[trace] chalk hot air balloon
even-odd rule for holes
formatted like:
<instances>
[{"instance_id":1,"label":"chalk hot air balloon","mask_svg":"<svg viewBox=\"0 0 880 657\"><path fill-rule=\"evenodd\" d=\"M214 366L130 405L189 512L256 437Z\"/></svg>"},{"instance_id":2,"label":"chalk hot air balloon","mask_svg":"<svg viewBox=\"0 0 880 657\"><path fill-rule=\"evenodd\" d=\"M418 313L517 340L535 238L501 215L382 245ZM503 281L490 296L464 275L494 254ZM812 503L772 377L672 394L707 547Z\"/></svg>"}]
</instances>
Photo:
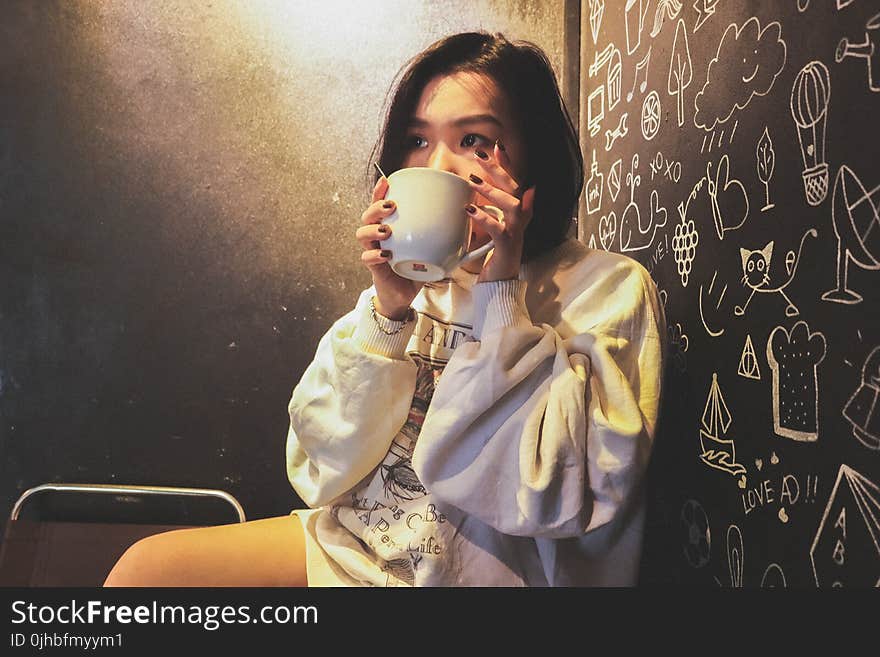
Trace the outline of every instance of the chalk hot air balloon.
<instances>
[{"instance_id":1,"label":"chalk hot air balloon","mask_svg":"<svg viewBox=\"0 0 880 657\"><path fill-rule=\"evenodd\" d=\"M829 184L828 166L825 160L825 137L827 113L831 92L829 73L825 65L818 61L812 61L802 68L796 77L792 89L790 107L792 116L797 126L804 168L802 174L807 202L813 206L819 205L827 196Z\"/></svg>"}]
</instances>

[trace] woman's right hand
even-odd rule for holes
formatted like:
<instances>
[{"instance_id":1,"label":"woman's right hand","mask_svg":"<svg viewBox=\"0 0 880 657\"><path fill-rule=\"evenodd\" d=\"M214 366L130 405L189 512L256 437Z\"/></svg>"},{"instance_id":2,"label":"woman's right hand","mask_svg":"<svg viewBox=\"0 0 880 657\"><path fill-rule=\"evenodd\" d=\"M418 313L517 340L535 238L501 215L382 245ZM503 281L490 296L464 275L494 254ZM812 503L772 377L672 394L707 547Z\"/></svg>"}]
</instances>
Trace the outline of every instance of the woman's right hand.
<instances>
[{"instance_id":1,"label":"woman's right hand","mask_svg":"<svg viewBox=\"0 0 880 657\"><path fill-rule=\"evenodd\" d=\"M391 268L388 262L392 255L390 251L382 248L382 242L391 235L392 227L382 222L395 211L394 201L385 201L384 197L388 189L387 179L383 176L379 180L373 190L371 203L361 216L361 225L356 232L356 238L364 250L361 256L362 263L370 270L376 293L374 303L376 311L382 316L395 320L401 320L405 318L411 303L422 287L423 283L398 276Z\"/></svg>"}]
</instances>

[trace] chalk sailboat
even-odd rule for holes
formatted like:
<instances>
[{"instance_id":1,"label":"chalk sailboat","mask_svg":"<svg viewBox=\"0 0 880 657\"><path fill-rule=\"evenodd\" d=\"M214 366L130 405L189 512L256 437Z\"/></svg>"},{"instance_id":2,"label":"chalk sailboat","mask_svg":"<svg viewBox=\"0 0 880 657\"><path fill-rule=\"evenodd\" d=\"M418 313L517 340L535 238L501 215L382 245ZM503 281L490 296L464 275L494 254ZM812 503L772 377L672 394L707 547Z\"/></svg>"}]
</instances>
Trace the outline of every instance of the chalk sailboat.
<instances>
[{"instance_id":1,"label":"chalk sailboat","mask_svg":"<svg viewBox=\"0 0 880 657\"><path fill-rule=\"evenodd\" d=\"M700 439L702 450L700 459L709 466L736 475L743 474L747 471L744 466L736 462L735 449L733 439L723 438L731 424L732 418L718 386L717 373L713 373L712 382L702 417L702 427L700 431Z\"/></svg>"}]
</instances>

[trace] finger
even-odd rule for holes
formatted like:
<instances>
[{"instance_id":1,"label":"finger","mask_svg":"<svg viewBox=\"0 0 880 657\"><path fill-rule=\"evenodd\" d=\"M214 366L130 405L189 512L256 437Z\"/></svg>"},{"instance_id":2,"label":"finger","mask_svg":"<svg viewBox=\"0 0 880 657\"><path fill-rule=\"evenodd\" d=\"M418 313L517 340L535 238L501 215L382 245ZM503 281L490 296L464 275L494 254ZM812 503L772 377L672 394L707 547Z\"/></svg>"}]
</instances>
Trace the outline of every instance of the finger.
<instances>
[{"instance_id":1,"label":"finger","mask_svg":"<svg viewBox=\"0 0 880 657\"><path fill-rule=\"evenodd\" d=\"M377 182L373 189L371 201L374 202L384 198L387 191L389 185L387 179L382 175Z\"/></svg>"},{"instance_id":2,"label":"finger","mask_svg":"<svg viewBox=\"0 0 880 657\"><path fill-rule=\"evenodd\" d=\"M362 226L357 229L355 236L358 241L364 249L374 249L379 248L379 242L388 238L391 234L391 226L384 224L368 224Z\"/></svg>"},{"instance_id":3,"label":"finger","mask_svg":"<svg viewBox=\"0 0 880 657\"><path fill-rule=\"evenodd\" d=\"M490 180L494 185L510 194L515 196L518 189L518 183L512 176L507 169L498 158L498 154L505 155L495 147L491 155L482 149L476 149L474 153L475 160L483 169L487 175L483 178Z\"/></svg>"},{"instance_id":4,"label":"finger","mask_svg":"<svg viewBox=\"0 0 880 657\"><path fill-rule=\"evenodd\" d=\"M506 213L514 214L518 213L521 203L520 199L508 192L498 188L479 177L471 173L467 180L472 189L476 190L493 204L497 206Z\"/></svg>"},{"instance_id":5,"label":"finger","mask_svg":"<svg viewBox=\"0 0 880 657\"><path fill-rule=\"evenodd\" d=\"M395 211L396 207L395 201L379 199L370 204L361 216L361 224L374 224L379 223Z\"/></svg>"},{"instance_id":6,"label":"finger","mask_svg":"<svg viewBox=\"0 0 880 657\"><path fill-rule=\"evenodd\" d=\"M464 209L470 216L473 223L484 230L492 239L496 239L500 236L504 229L504 224L496 218L478 206L471 204Z\"/></svg>"},{"instance_id":7,"label":"finger","mask_svg":"<svg viewBox=\"0 0 880 657\"><path fill-rule=\"evenodd\" d=\"M534 209L534 201L536 189L534 186L526 189L522 196L521 209L522 214L529 219L532 217Z\"/></svg>"},{"instance_id":8,"label":"finger","mask_svg":"<svg viewBox=\"0 0 880 657\"><path fill-rule=\"evenodd\" d=\"M363 251L361 255L362 263L366 266L371 269L384 266L389 266L388 261L391 256L390 250L374 249Z\"/></svg>"}]
</instances>

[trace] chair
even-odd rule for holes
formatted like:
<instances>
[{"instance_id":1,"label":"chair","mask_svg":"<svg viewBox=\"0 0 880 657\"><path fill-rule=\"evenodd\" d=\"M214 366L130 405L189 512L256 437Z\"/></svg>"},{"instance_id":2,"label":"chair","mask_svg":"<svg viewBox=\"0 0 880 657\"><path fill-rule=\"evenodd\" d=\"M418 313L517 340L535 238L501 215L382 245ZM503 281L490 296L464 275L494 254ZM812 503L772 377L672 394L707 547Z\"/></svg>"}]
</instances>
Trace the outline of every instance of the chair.
<instances>
[{"instance_id":1,"label":"chair","mask_svg":"<svg viewBox=\"0 0 880 657\"><path fill-rule=\"evenodd\" d=\"M181 528L245 522L245 514L239 502L229 493L214 489L96 484L46 483L25 491L13 505L0 548L0 586L43 587L99 587L118 559L129 546L146 536Z\"/></svg>"}]
</instances>

